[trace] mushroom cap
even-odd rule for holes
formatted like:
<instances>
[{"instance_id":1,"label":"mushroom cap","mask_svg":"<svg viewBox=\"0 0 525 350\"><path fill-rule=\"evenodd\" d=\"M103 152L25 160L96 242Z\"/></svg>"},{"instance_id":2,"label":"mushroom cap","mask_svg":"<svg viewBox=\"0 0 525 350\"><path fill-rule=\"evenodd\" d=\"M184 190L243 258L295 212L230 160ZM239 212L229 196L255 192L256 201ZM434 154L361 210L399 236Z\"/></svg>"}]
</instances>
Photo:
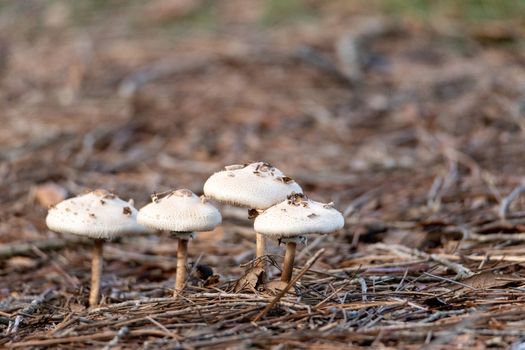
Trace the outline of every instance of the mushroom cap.
<instances>
[{"instance_id":1,"label":"mushroom cap","mask_svg":"<svg viewBox=\"0 0 525 350\"><path fill-rule=\"evenodd\" d=\"M225 167L225 169L214 174L204 183L204 191L205 195L218 201L233 205L255 209L266 209L284 200L289 195L293 193L302 193L301 187L291 178L286 176L278 169L267 163L260 162L243 165L233 165Z\"/></svg>"},{"instance_id":2,"label":"mushroom cap","mask_svg":"<svg viewBox=\"0 0 525 350\"><path fill-rule=\"evenodd\" d=\"M186 189L181 189L172 191L162 197L155 195L152 196L152 202L139 210L138 221L141 224L154 229L176 232L208 231L213 229L222 222L222 218L217 208L210 204L205 197L200 198L191 191Z\"/></svg>"},{"instance_id":3,"label":"mushroom cap","mask_svg":"<svg viewBox=\"0 0 525 350\"><path fill-rule=\"evenodd\" d=\"M331 205L310 200L304 194L295 194L288 197L288 199L266 210L255 219L254 226L255 231L261 234L276 238L301 236L314 233L325 234L333 232L340 229L344 226L344 220L343 215Z\"/></svg>"},{"instance_id":4,"label":"mushroom cap","mask_svg":"<svg viewBox=\"0 0 525 350\"><path fill-rule=\"evenodd\" d=\"M137 209L134 208L132 200L128 202L124 201L108 191L102 189L98 189L91 192L67 199L50 208L46 219L46 223L49 229L56 232L74 234L99 239L110 239L127 234L149 232L149 230L137 223Z\"/></svg>"}]
</instances>

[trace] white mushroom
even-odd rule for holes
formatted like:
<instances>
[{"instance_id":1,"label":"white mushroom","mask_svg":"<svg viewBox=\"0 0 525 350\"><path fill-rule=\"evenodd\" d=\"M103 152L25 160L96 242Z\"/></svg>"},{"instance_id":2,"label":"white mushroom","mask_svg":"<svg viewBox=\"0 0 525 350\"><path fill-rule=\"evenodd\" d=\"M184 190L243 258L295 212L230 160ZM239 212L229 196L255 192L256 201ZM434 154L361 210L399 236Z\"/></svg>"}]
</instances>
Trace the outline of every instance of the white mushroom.
<instances>
[{"instance_id":1,"label":"white mushroom","mask_svg":"<svg viewBox=\"0 0 525 350\"><path fill-rule=\"evenodd\" d=\"M46 220L47 227L56 232L85 236L95 240L93 254L91 287L89 300L90 306L96 306L98 302L103 261L102 257L104 240L109 240L127 234L147 232L147 228L137 223L137 211L134 207L132 201L126 202L122 200L115 195L101 188L97 190L65 200L50 208Z\"/></svg>"},{"instance_id":2,"label":"white mushroom","mask_svg":"<svg viewBox=\"0 0 525 350\"><path fill-rule=\"evenodd\" d=\"M285 175L278 169L267 163L260 162L243 165L233 165L225 167L225 170L215 173L208 179L204 185L204 192L206 196L221 202L237 206L246 207L250 209L249 214L253 213L258 214L255 210L264 210L286 199L289 194L296 193L302 193L301 187L291 178ZM256 233L256 257L259 258L265 255L265 243L264 236Z\"/></svg>"},{"instance_id":3,"label":"white mushroom","mask_svg":"<svg viewBox=\"0 0 525 350\"><path fill-rule=\"evenodd\" d=\"M303 194L295 194L288 197L288 199L266 210L255 219L254 228L259 233L274 238L281 239L286 242L286 251L281 280L285 282L289 282L291 278L295 253L297 242L303 236L316 233L321 234L327 234L341 229L344 225L344 217L339 211L333 208L331 203L326 204L310 200Z\"/></svg>"},{"instance_id":4,"label":"white mushroom","mask_svg":"<svg viewBox=\"0 0 525 350\"><path fill-rule=\"evenodd\" d=\"M222 218L218 210L214 206L207 202L204 197L200 198L191 191L186 189L180 189L168 193L161 197L154 195L152 197L152 202L139 210L138 217L138 223L157 230L164 230L172 232L178 239L177 264L175 295L184 288L186 277L186 266L188 243L189 238L193 236L193 232L208 231L213 229L222 222Z\"/></svg>"},{"instance_id":5,"label":"white mushroom","mask_svg":"<svg viewBox=\"0 0 525 350\"><path fill-rule=\"evenodd\" d=\"M302 193L301 187L292 179L286 176L278 169L267 163L261 162L258 162L245 165L234 165L225 167L225 170L213 174L204 184L204 194L209 197L221 202L237 206L246 207L252 209L264 210L275 204L280 202L293 192L298 193Z\"/></svg>"}]
</instances>

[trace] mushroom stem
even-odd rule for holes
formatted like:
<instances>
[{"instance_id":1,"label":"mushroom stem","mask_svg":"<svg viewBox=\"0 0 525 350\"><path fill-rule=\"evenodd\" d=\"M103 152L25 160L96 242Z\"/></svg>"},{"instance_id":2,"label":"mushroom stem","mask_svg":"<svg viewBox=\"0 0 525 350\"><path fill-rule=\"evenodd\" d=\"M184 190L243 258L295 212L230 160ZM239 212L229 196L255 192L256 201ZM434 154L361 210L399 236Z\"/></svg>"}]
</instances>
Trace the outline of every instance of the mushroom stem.
<instances>
[{"instance_id":1,"label":"mushroom stem","mask_svg":"<svg viewBox=\"0 0 525 350\"><path fill-rule=\"evenodd\" d=\"M174 296L176 297L180 291L182 291L184 287L186 278L186 267L188 244L188 239L180 237L178 239L177 259L176 276L176 280Z\"/></svg>"},{"instance_id":2,"label":"mushroom stem","mask_svg":"<svg viewBox=\"0 0 525 350\"><path fill-rule=\"evenodd\" d=\"M295 242L287 242L286 247L286 251L284 259L283 268L282 270L281 281L286 282L290 282L292 276L295 254L297 243Z\"/></svg>"},{"instance_id":3,"label":"mushroom stem","mask_svg":"<svg viewBox=\"0 0 525 350\"><path fill-rule=\"evenodd\" d=\"M104 241L100 239L95 239L93 251L92 261L91 282L91 287L89 299L89 303L91 307L97 306L99 301L100 288L100 284L101 276L103 268L103 247Z\"/></svg>"},{"instance_id":4,"label":"mushroom stem","mask_svg":"<svg viewBox=\"0 0 525 350\"><path fill-rule=\"evenodd\" d=\"M259 233L256 233L256 258L259 258L265 255L266 247L266 241L265 236Z\"/></svg>"},{"instance_id":5,"label":"mushroom stem","mask_svg":"<svg viewBox=\"0 0 525 350\"><path fill-rule=\"evenodd\" d=\"M256 259L260 258L266 255L266 241L265 236L259 233L256 233ZM256 209L249 209L248 211L248 215L249 219L255 219L259 214L258 210ZM267 268L266 263L265 261L261 259L257 264L257 266L264 268L264 272L267 276Z\"/></svg>"}]
</instances>

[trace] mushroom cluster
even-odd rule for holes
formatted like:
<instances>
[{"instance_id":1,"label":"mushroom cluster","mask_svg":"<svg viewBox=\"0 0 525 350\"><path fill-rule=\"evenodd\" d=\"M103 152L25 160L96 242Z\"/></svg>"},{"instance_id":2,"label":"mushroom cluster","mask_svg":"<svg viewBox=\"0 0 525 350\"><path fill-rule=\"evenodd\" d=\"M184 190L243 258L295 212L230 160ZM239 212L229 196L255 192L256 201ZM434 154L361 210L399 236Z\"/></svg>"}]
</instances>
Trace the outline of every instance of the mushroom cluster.
<instances>
[{"instance_id":1,"label":"mushroom cluster","mask_svg":"<svg viewBox=\"0 0 525 350\"><path fill-rule=\"evenodd\" d=\"M204 194L208 197L227 204L248 208L248 214L249 218L255 218L261 212L286 199L289 194L296 193L302 193L301 187L291 178L283 174L280 170L265 162L250 163L252 164L226 166L224 170L214 174L204 183ZM260 258L266 255L266 244L264 235L256 232L256 258ZM259 263L264 266L264 260Z\"/></svg>"},{"instance_id":2,"label":"mushroom cluster","mask_svg":"<svg viewBox=\"0 0 525 350\"><path fill-rule=\"evenodd\" d=\"M50 208L46 220L49 229L61 233L81 235L94 240L91 287L89 301L90 306L98 305L103 261L102 256L104 242L124 235L150 233L154 231L169 231L178 241L176 279L174 291L175 297L183 290L186 282L188 246L189 239L194 237L197 232L209 231L221 224L222 218L218 209L208 201L212 199L222 203L248 208L248 217L254 220L257 264L265 269L265 238L272 238L286 243L286 250L281 277L281 281L288 283L291 279L297 243L306 241L306 237L311 234L326 234L341 229L345 223L341 213L334 208L332 203L325 204L311 200L304 194L302 188L291 178L275 167L265 162L257 162L248 164L228 166L212 175L205 183L203 188L204 196L199 197L188 189L179 189L151 196L151 202L138 211L133 204L133 200L124 201L108 191L100 189L65 200Z\"/></svg>"}]
</instances>

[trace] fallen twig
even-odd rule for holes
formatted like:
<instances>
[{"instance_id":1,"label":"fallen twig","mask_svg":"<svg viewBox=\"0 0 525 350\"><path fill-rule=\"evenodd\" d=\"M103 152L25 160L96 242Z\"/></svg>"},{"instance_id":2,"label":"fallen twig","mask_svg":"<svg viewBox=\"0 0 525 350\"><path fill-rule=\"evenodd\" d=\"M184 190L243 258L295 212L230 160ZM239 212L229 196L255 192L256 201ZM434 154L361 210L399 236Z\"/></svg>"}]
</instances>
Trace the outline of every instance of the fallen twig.
<instances>
[{"instance_id":1,"label":"fallen twig","mask_svg":"<svg viewBox=\"0 0 525 350\"><path fill-rule=\"evenodd\" d=\"M33 314L41 305L41 304L50 299L55 295L53 290L49 289L42 293L35 299L31 301L30 305L22 309L15 318L14 321L10 322L7 328L6 333L9 335L17 333L20 325L23 321L25 316Z\"/></svg>"},{"instance_id":2,"label":"fallen twig","mask_svg":"<svg viewBox=\"0 0 525 350\"><path fill-rule=\"evenodd\" d=\"M521 185L517 186L511 193L502 199L499 210L499 216L504 220L507 218L510 206L521 194L525 193L525 185Z\"/></svg>"},{"instance_id":3,"label":"fallen twig","mask_svg":"<svg viewBox=\"0 0 525 350\"><path fill-rule=\"evenodd\" d=\"M316 261L324 252L324 247L318 251L307 261L305 265L301 270L287 285L260 313L253 318L252 322L256 322L267 314L267 313L288 291L292 287L310 268Z\"/></svg>"},{"instance_id":4,"label":"fallen twig","mask_svg":"<svg viewBox=\"0 0 525 350\"><path fill-rule=\"evenodd\" d=\"M110 350L114 347L117 346L121 339L126 336L129 332L129 328L127 326L123 326L110 341L106 345L103 349L104 350Z\"/></svg>"},{"instance_id":5,"label":"fallen twig","mask_svg":"<svg viewBox=\"0 0 525 350\"><path fill-rule=\"evenodd\" d=\"M424 259L430 261L436 262L456 272L456 278L461 279L472 276L474 274L471 270L460 264L452 262L442 256L434 254L428 254L424 252L399 245L388 245L380 243L375 245L379 248L390 251L401 256L410 256Z\"/></svg>"}]
</instances>

